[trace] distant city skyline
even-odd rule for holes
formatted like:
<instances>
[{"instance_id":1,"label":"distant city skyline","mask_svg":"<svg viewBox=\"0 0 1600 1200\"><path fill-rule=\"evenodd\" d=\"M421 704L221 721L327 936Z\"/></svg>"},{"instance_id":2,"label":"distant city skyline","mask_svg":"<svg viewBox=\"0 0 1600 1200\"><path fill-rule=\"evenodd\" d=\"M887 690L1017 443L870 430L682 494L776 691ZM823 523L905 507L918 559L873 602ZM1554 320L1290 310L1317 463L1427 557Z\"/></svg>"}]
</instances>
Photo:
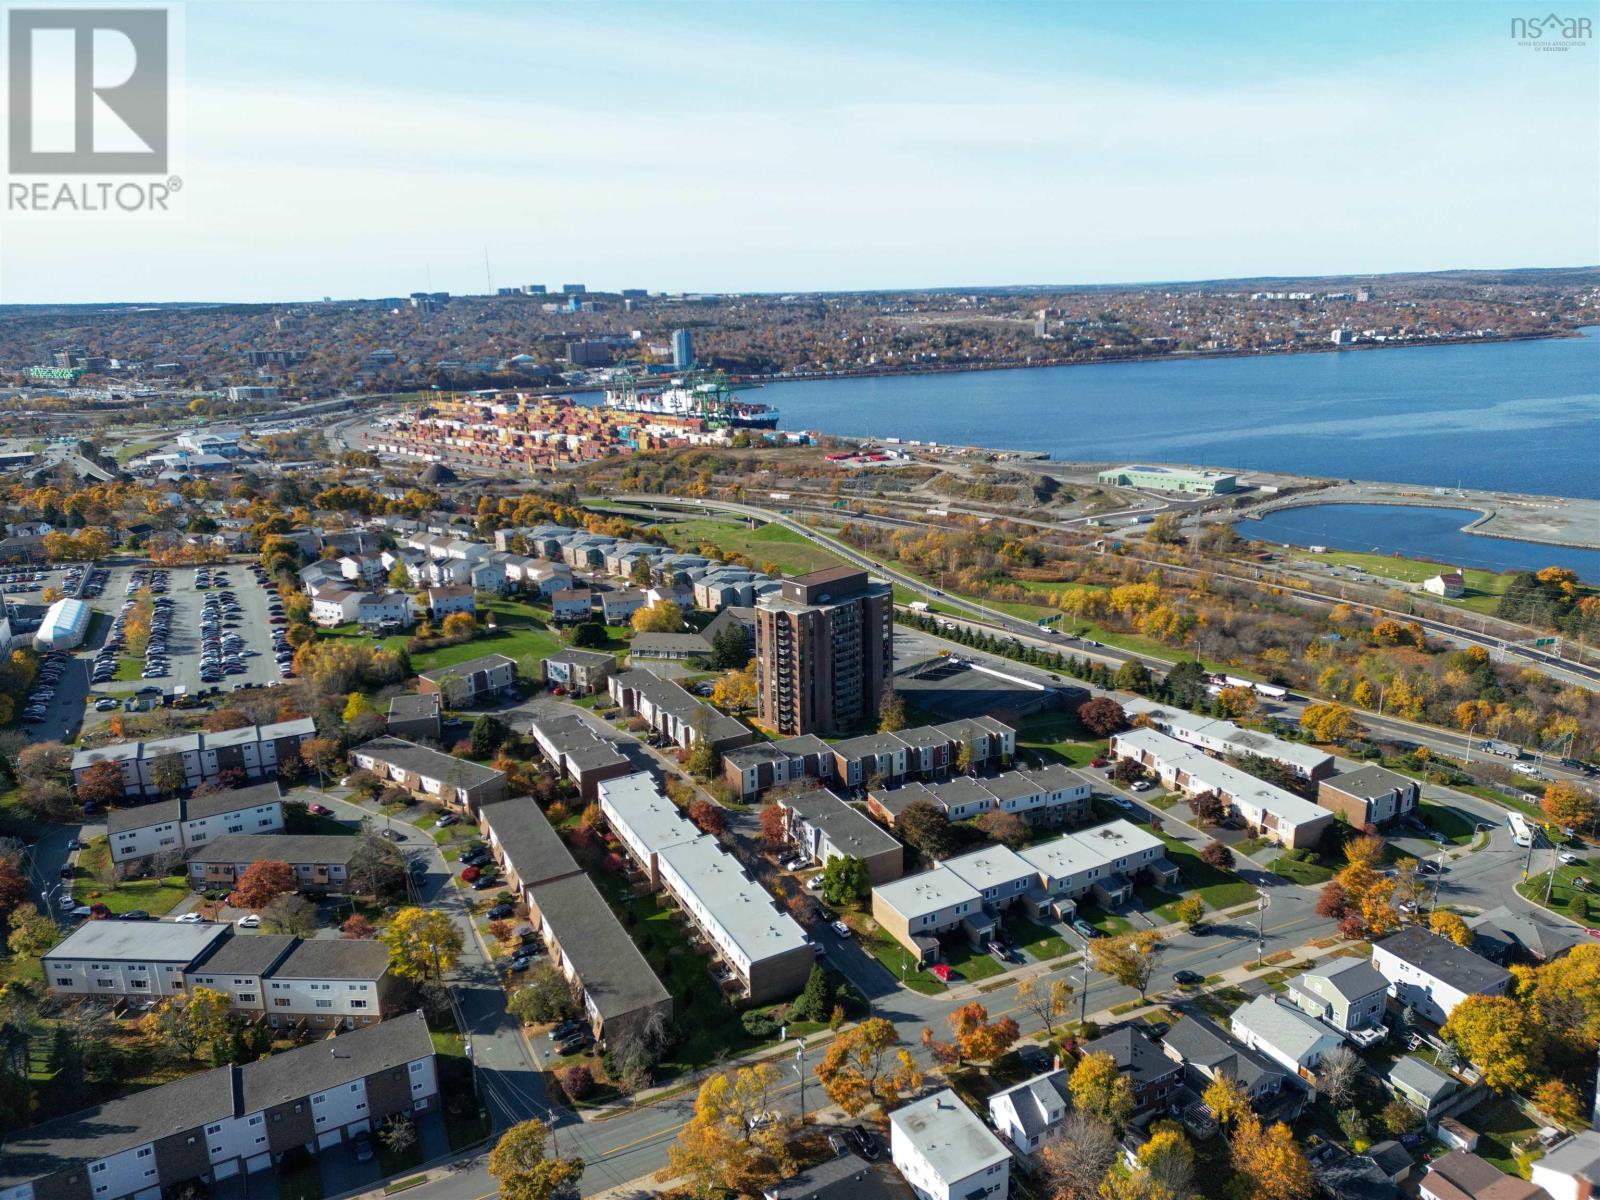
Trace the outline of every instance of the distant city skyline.
<instances>
[{"instance_id":1,"label":"distant city skyline","mask_svg":"<svg viewBox=\"0 0 1600 1200\"><path fill-rule=\"evenodd\" d=\"M1600 44L1543 54L1510 35L1519 4L724 4L241 4L185 6L179 149L184 188L182 218L0 217L0 303L300 300L487 291L486 251L496 286L582 281L594 290L787 292L1160 282L1583 265L1600 262Z\"/></svg>"}]
</instances>

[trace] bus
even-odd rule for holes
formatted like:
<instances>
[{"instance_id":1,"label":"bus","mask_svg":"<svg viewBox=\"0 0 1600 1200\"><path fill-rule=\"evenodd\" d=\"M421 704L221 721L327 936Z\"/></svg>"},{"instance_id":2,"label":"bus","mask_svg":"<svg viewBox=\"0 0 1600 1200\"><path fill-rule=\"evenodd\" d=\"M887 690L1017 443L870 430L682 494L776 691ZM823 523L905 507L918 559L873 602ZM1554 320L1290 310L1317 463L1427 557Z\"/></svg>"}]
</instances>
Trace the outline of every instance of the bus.
<instances>
[{"instance_id":1,"label":"bus","mask_svg":"<svg viewBox=\"0 0 1600 1200\"><path fill-rule=\"evenodd\" d=\"M1506 823L1511 833L1515 845L1526 848L1532 845L1532 831L1527 821L1520 813L1512 812L1507 815Z\"/></svg>"}]
</instances>

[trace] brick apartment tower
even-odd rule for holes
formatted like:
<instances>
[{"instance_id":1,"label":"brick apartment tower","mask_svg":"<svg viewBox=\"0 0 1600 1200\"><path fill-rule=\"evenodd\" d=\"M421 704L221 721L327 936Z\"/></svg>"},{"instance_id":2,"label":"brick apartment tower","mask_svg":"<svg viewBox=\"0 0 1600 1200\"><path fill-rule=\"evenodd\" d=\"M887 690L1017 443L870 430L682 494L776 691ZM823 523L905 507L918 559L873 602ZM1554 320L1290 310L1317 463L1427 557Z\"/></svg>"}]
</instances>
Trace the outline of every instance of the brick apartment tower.
<instances>
[{"instance_id":1,"label":"brick apartment tower","mask_svg":"<svg viewBox=\"0 0 1600 1200\"><path fill-rule=\"evenodd\" d=\"M875 723L882 698L891 685L893 634L892 592L888 584L870 582L866 571L842 565L784 581L780 593L763 598L756 605L757 719L765 728L784 736L807 734L827 736Z\"/></svg>"}]
</instances>

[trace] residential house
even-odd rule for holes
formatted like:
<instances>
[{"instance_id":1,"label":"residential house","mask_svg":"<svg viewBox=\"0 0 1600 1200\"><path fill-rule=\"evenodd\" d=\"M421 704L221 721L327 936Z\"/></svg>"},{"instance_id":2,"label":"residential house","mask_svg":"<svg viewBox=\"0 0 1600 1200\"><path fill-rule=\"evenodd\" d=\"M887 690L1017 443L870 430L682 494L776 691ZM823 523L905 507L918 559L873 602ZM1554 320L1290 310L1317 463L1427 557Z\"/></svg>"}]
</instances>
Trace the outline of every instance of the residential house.
<instances>
[{"instance_id":1,"label":"residential house","mask_svg":"<svg viewBox=\"0 0 1600 1200\"><path fill-rule=\"evenodd\" d=\"M440 696L436 693L419 692L399 694L391 698L386 720L386 732L392 736L411 740L424 739L438 743L442 734Z\"/></svg>"},{"instance_id":2,"label":"residential house","mask_svg":"<svg viewBox=\"0 0 1600 1200\"><path fill-rule=\"evenodd\" d=\"M75 784L81 784L85 772L101 761L115 762L122 771L125 796L154 796L162 793L153 780L153 764L165 755L176 754L184 766L186 790L217 781L226 773L237 771L251 781L277 778L280 762L300 758L300 747L316 735L315 723L309 717L259 726L246 726L216 733L199 732L145 742L118 743L75 752L70 762Z\"/></svg>"},{"instance_id":3,"label":"residential house","mask_svg":"<svg viewBox=\"0 0 1600 1200\"><path fill-rule=\"evenodd\" d=\"M506 887L525 900L528 892L537 885L579 873L581 869L560 836L530 797L515 797L482 806L479 816L479 829L495 855Z\"/></svg>"},{"instance_id":4,"label":"residential house","mask_svg":"<svg viewBox=\"0 0 1600 1200\"><path fill-rule=\"evenodd\" d=\"M1421 1200L1552 1200L1550 1194L1539 1185L1505 1173L1492 1164L1474 1154L1459 1150L1455 1150L1430 1162L1428 1170L1418 1181L1418 1194Z\"/></svg>"},{"instance_id":5,"label":"residential house","mask_svg":"<svg viewBox=\"0 0 1600 1200\"><path fill-rule=\"evenodd\" d=\"M1071 1093L1068 1086L1070 1069L1060 1068L1042 1074L991 1094L988 1099L989 1124L1015 1147L1024 1159L1030 1159L1052 1132L1060 1126L1071 1107Z\"/></svg>"},{"instance_id":6,"label":"residential house","mask_svg":"<svg viewBox=\"0 0 1600 1200\"><path fill-rule=\"evenodd\" d=\"M1383 1035L1388 981L1364 958L1327 959L1289 981L1287 998L1302 1010L1361 1044Z\"/></svg>"},{"instance_id":7,"label":"residential house","mask_svg":"<svg viewBox=\"0 0 1600 1200\"><path fill-rule=\"evenodd\" d=\"M1421 588L1428 593L1446 598L1462 598L1466 591L1464 576L1460 569L1438 573L1424 580Z\"/></svg>"},{"instance_id":8,"label":"residential house","mask_svg":"<svg viewBox=\"0 0 1600 1200\"><path fill-rule=\"evenodd\" d=\"M1267 1110L1282 1099L1285 1093L1298 1091L1289 1074L1276 1063L1233 1038L1207 1018L1198 1014L1185 1014L1163 1037L1161 1045L1168 1057L1183 1065L1186 1073L1185 1084L1200 1094L1213 1079L1225 1075L1238 1082L1257 1110Z\"/></svg>"},{"instance_id":9,"label":"residential house","mask_svg":"<svg viewBox=\"0 0 1600 1200\"><path fill-rule=\"evenodd\" d=\"M586 873L547 880L524 890L531 923L545 939L552 964L580 989L584 1012L596 1037L610 1041L628 1030L671 1018L673 1001Z\"/></svg>"},{"instance_id":10,"label":"residential house","mask_svg":"<svg viewBox=\"0 0 1600 1200\"><path fill-rule=\"evenodd\" d=\"M1153 728L1140 727L1113 735L1109 744L1114 758L1135 761L1156 775L1163 785L1191 797L1213 791L1234 813L1272 839L1288 848L1314 847L1334 821L1333 813L1310 801L1234 767Z\"/></svg>"},{"instance_id":11,"label":"residential house","mask_svg":"<svg viewBox=\"0 0 1600 1200\"><path fill-rule=\"evenodd\" d=\"M1531 912L1515 912L1504 906L1498 906L1475 917L1468 918L1468 924L1473 934L1473 951L1503 966L1513 962L1542 963L1558 957L1587 940L1582 928L1567 922L1548 920Z\"/></svg>"},{"instance_id":12,"label":"residential house","mask_svg":"<svg viewBox=\"0 0 1600 1200\"><path fill-rule=\"evenodd\" d=\"M593 615L593 602L595 593L587 588L568 588L556 590L550 594L553 621L559 622L575 622L587 620Z\"/></svg>"},{"instance_id":13,"label":"residential house","mask_svg":"<svg viewBox=\"0 0 1600 1200\"><path fill-rule=\"evenodd\" d=\"M516 662L503 654L489 654L483 656L422 672L418 676L418 691L438 694L447 708L460 708L483 704L511 689L516 683Z\"/></svg>"},{"instance_id":14,"label":"residential house","mask_svg":"<svg viewBox=\"0 0 1600 1200\"><path fill-rule=\"evenodd\" d=\"M374 939L294 939L294 946L262 976L266 1020L269 1025L323 1029L331 1027L353 1028L382 1021L402 985L391 976L388 948ZM203 977L211 977L212 965L204 961L195 968Z\"/></svg>"},{"instance_id":15,"label":"residential house","mask_svg":"<svg viewBox=\"0 0 1600 1200\"><path fill-rule=\"evenodd\" d=\"M1183 1066L1170 1058L1137 1025L1128 1024L1081 1046L1083 1055L1103 1053L1110 1054L1121 1074L1129 1078L1132 1086L1136 1113L1166 1106L1183 1083Z\"/></svg>"},{"instance_id":16,"label":"residential house","mask_svg":"<svg viewBox=\"0 0 1600 1200\"><path fill-rule=\"evenodd\" d=\"M609 695L627 714L641 716L658 735L685 749L691 749L703 735L717 754L753 742L756 736L748 727L702 702L674 682L660 678L645 670L631 670L610 676L607 682Z\"/></svg>"},{"instance_id":17,"label":"residential house","mask_svg":"<svg viewBox=\"0 0 1600 1200\"><path fill-rule=\"evenodd\" d=\"M1315 781L1333 774L1336 768L1333 756L1325 751L1303 743L1286 741L1255 730L1248 730L1229 721L1199 716L1177 707L1135 696L1122 704L1129 721L1142 716L1150 727L1165 735L1209 754L1223 756L1255 756L1274 762L1301 780Z\"/></svg>"},{"instance_id":18,"label":"residential house","mask_svg":"<svg viewBox=\"0 0 1600 1200\"><path fill-rule=\"evenodd\" d=\"M287 862L294 872L299 890L307 892L344 892L349 886L349 864L360 851L361 838L333 835L278 834L270 836L225 835L187 852L189 884L196 890L231 889L248 868L260 861Z\"/></svg>"},{"instance_id":19,"label":"residential house","mask_svg":"<svg viewBox=\"0 0 1600 1200\"><path fill-rule=\"evenodd\" d=\"M530 721L528 731L546 758L556 770L576 783L585 805L596 801L598 790L603 781L632 774L636 768L615 742L603 734L576 712L542 712Z\"/></svg>"},{"instance_id":20,"label":"residential house","mask_svg":"<svg viewBox=\"0 0 1600 1200\"><path fill-rule=\"evenodd\" d=\"M113 810L105 817L112 862L120 863L167 853L181 855L183 850L223 833L256 834L281 832L284 827L282 802L277 783L271 782L224 792Z\"/></svg>"},{"instance_id":21,"label":"residential house","mask_svg":"<svg viewBox=\"0 0 1600 1200\"><path fill-rule=\"evenodd\" d=\"M1600 1132L1590 1129L1581 1131L1550 1149L1542 1158L1533 1161L1530 1182L1540 1187L1554 1200L1593 1200L1600 1195Z\"/></svg>"},{"instance_id":22,"label":"residential house","mask_svg":"<svg viewBox=\"0 0 1600 1200\"><path fill-rule=\"evenodd\" d=\"M1009 1189L1010 1152L959 1097L948 1087L896 1109L889 1114L891 1159L920 1200L1006 1200Z\"/></svg>"},{"instance_id":23,"label":"residential house","mask_svg":"<svg viewBox=\"0 0 1600 1200\"><path fill-rule=\"evenodd\" d=\"M798 796L786 797L779 802L786 814L789 838L816 864L824 867L835 858L847 857L859 859L866 865L870 881L874 886L899 878L903 871L903 847L895 838L832 792L825 789L816 789Z\"/></svg>"},{"instance_id":24,"label":"residential house","mask_svg":"<svg viewBox=\"0 0 1600 1200\"><path fill-rule=\"evenodd\" d=\"M476 605L474 589L468 585L448 585L427 588L425 592L427 613L432 620L440 621L446 616L459 612L476 614Z\"/></svg>"},{"instance_id":25,"label":"residential house","mask_svg":"<svg viewBox=\"0 0 1600 1200\"><path fill-rule=\"evenodd\" d=\"M0 1145L0 1199L15 1200L154 1200L196 1183L203 1191L239 1175L271 1170L290 1152L320 1151L374 1130L392 1115L432 1114L439 1104L434 1045L420 1010L244 1064L219 1067L11 1133Z\"/></svg>"},{"instance_id":26,"label":"residential house","mask_svg":"<svg viewBox=\"0 0 1600 1200\"><path fill-rule=\"evenodd\" d=\"M588 696L600 691L617 666L615 656L608 652L577 649L565 649L546 657L542 668L545 685L553 689L559 687L576 696Z\"/></svg>"},{"instance_id":27,"label":"residential house","mask_svg":"<svg viewBox=\"0 0 1600 1200\"><path fill-rule=\"evenodd\" d=\"M102 920L84 922L41 957L41 970L49 990L59 996L162 997L186 994L184 972L190 964L230 936L230 927L218 924L182 924L175 922Z\"/></svg>"},{"instance_id":28,"label":"residential house","mask_svg":"<svg viewBox=\"0 0 1600 1200\"><path fill-rule=\"evenodd\" d=\"M628 622L636 611L647 606L648 598L644 590L633 589L598 592L602 619L608 624L622 624Z\"/></svg>"},{"instance_id":29,"label":"residential house","mask_svg":"<svg viewBox=\"0 0 1600 1200\"><path fill-rule=\"evenodd\" d=\"M629 647L630 659L651 659L667 661L682 661L704 658L710 654L712 648L700 633L660 633L646 632L635 635Z\"/></svg>"},{"instance_id":30,"label":"residential house","mask_svg":"<svg viewBox=\"0 0 1600 1200\"><path fill-rule=\"evenodd\" d=\"M1303 1078L1312 1077L1326 1055L1344 1043L1339 1034L1312 1016L1270 995L1257 996L1234 1011L1230 1023L1231 1034L1244 1045L1265 1055L1289 1071Z\"/></svg>"},{"instance_id":31,"label":"residential house","mask_svg":"<svg viewBox=\"0 0 1600 1200\"><path fill-rule=\"evenodd\" d=\"M1374 944L1371 964L1388 982L1389 994L1430 1021L1442 1026L1458 1003L1468 995L1504 995L1510 989L1511 977L1503 968L1441 936L1413 925Z\"/></svg>"},{"instance_id":32,"label":"residential house","mask_svg":"<svg viewBox=\"0 0 1600 1200\"><path fill-rule=\"evenodd\" d=\"M748 804L768 789L804 779L826 784L833 780L834 753L830 745L814 735L807 734L772 742L756 742L724 752L722 759L723 777L739 798Z\"/></svg>"},{"instance_id":33,"label":"residential house","mask_svg":"<svg viewBox=\"0 0 1600 1200\"><path fill-rule=\"evenodd\" d=\"M372 772L386 781L396 783L419 797L435 799L454 809L476 811L479 805L503 798L507 795L506 778L502 772L398 738L386 736L374 739L350 750L348 757L354 767Z\"/></svg>"},{"instance_id":34,"label":"residential house","mask_svg":"<svg viewBox=\"0 0 1600 1200\"><path fill-rule=\"evenodd\" d=\"M1414 813L1420 800L1420 783L1376 765L1365 765L1355 770L1320 780L1318 787L1318 801L1322 806L1342 815L1355 827L1379 826Z\"/></svg>"}]
</instances>

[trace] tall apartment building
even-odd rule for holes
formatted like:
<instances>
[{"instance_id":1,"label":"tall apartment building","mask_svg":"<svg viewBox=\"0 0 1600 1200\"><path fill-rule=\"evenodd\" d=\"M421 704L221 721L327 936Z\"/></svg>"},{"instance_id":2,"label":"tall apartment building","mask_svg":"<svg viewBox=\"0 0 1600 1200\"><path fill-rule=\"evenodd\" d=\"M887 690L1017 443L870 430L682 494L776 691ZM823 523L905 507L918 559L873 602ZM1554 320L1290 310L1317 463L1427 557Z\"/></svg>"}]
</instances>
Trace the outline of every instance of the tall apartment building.
<instances>
[{"instance_id":1,"label":"tall apartment building","mask_svg":"<svg viewBox=\"0 0 1600 1200\"><path fill-rule=\"evenodd\" d=\"M784 581L780 592L762 597L756 607L759 722L785 737L812 733L828 736L874 721L892 676L893 612L890 585L871 581L865 571L842 565Z\"/></svg>"}]
</instances>

